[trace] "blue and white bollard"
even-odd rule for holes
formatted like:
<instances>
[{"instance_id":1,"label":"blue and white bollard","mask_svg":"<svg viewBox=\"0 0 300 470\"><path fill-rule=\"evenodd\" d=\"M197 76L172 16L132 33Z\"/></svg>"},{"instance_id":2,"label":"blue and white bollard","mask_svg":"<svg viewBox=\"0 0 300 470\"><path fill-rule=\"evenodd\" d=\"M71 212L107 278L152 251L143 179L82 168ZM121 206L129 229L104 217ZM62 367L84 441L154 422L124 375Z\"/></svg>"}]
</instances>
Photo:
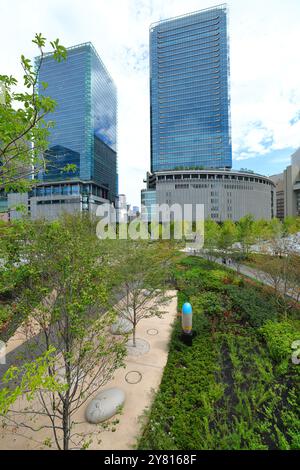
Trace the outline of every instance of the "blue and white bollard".
<instances>
[{"instance_id":1,"label":"blue and white bollard","mask_svg":"<svg viewBox=\"0 0 300 470\"><path fill-rule=\"evenodd\" d=\"M192 315L193 317L192 307L190 303L186 302L183 304L182 311L182 335L181 337L183 342L187 345L191 346L192 344L193 333L192 330Z\"/></svg>"}]
</instances>

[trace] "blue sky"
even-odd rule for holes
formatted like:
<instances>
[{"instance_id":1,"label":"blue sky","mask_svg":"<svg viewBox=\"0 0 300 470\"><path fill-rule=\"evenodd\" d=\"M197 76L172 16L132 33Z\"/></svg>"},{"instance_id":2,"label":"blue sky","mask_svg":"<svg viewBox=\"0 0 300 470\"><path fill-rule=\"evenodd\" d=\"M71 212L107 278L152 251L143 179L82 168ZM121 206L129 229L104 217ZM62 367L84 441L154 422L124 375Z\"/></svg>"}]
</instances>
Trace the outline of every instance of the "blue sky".
<instances>
[{"instance_id":1,"label":"blue sky","mask_svg":"<svg viewBox=\"0 0 300 470\"><path fill-rule=\"evenodd\" d=\"M22 53L33 58L37 53L30 41L36 32L42 32L49 40L58 37L66 47L89 41L93 43L118 87L118 152L119 158L120 192L125 193L131 204L140 205L140 189L144 187L143 179L150 165L148 31L150 23L215 5L217 1L207 0L46 0L42 2L35 0L0 0L1 35L0 74L12 74L20 79L22 74L18 59ZM295 0L228 0L231 74L231 107L234 168L247 168L268 175L280 172L289 162L289 157L300 145L300 50L299 46L300 0Z\"/></svg>"}]
</instances>

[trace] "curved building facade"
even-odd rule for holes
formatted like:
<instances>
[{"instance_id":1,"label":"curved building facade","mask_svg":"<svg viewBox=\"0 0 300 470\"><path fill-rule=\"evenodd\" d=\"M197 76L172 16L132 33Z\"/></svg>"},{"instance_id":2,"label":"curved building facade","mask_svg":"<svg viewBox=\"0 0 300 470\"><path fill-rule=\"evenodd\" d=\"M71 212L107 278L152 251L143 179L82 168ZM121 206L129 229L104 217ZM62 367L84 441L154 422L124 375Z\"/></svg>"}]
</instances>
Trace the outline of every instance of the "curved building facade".
<instances>
[{"instance_id":1,"label":"curved building facade","mask_svg":"<svg viewBox=\"0 0 300 470\"><path fill-rule=\"evenodd\" d=\"M211 219L219 222L229 220L237 221L247 214L252 214L255 219L264 219L269 220L274 217L275 199L275 184L267 177L250 172L220 169L216 170L185 170L156 172L147 176L147 190L142 191L142 203L153 201L157 204L181 204L204 204L204 219ZM146 206L149 214L150 208ZM149 192L151 198L147 197Z\"/></svg>"}]
</instances>

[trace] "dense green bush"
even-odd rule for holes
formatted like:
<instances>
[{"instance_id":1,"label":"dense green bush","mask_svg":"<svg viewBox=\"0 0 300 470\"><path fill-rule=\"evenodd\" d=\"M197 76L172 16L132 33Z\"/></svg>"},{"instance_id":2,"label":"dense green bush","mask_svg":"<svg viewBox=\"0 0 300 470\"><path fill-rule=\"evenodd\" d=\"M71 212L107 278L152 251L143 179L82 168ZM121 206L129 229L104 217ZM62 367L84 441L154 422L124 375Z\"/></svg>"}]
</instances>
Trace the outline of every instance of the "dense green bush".
<instances>
[{"instance_id":1,"label":"dense green bush","mask_svg":"<svg viewBox=\"0 0 300 470\"><path fill-rule=\"evenodd\" d=\"M292 351L291 346L294 340L300 340L300 330L296 330L295 324L289 321L275 322L271 321L267 321L259 330L266 342L270 355L275 362L280 366L280 371L286 371L289 365L291 365L291 357Z\"/></svg>"},{"instance_id":2,"label":"dense green bush","mask_svg":"<svg viewBox=\"0 0 300 470\"><path fill-rule=\"evenodd\" d=\"M278 306L272 298L268 297L258 288L246 285L242 286L232 285L226 285L226 292L232 302L235 312L243 321L248 323L255 328L263 325L266 320L275 320L279 317Z\"/></svg>"},{"instance_id":3,"label":"dense green bush","mask_svg":"<svg viewBox=\"0 0 300 470\"><path fill-rule=\"evenodd\" d=\"M210 340L206 322L203 316L197 315L194 319L194 330L196 335L192 349L186 346L180 341L180 321L177 322L173 332L168 361L164 374L160 389L156 397L152 412L140 444L141 448L150 449L197 449L200 444L203 449L206 445L205 440L205 429L208 421L214 410L214 404L221 398L223 391L222 385L215 382L214 378L219 369L216 360L216 351Z\"/></svg>"},{"instance_id":4,"label":"dense green bush","mask_svg":"<svg viewBox=\"0 0 300 470\"><path fill-rule=\"evenodd\" d=\"M10 306L5 304L0 304L0 332L2 328L7 322L11 317L12 313L12 310Z\"/></svg>"},{"instance_id":5,"label":"dense green bush","mask_svg":"<svg viewBox=\"0 0 300 470\"><path fill-rule=\"evenodd\" d=\"M299 367L291 364L291 343L293 339L299 339L300 327L293 316L287 323L282 321L280 307L268 292L258 286L252 285L235 275L230 276L225 269L200 258L188 257L176 267L179 309L184 301L191 301L193 308L193 329L195 336L191 348L180 341L180 320L176 322L171 340L169 355L160 388L155 398L149 417L139 444L139 448L164 450L181 449L300 449L299 429L300 425ZM212 333L211 318L218 318Z\"/></svg>"}]
</instances>

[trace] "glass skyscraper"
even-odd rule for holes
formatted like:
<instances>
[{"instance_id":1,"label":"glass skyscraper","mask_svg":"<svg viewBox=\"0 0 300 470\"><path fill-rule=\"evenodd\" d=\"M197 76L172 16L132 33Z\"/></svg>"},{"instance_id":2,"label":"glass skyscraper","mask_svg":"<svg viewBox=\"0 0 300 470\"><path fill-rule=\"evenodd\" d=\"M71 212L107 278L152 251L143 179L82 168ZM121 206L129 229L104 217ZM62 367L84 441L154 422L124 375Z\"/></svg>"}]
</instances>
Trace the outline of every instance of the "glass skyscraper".
<instances>
[{"instance_id":1,"label":"glass skyscraper","mask_svg":"<svg viewBox=\"0 0 300 470\"><path fill-rule=\"evenodd\" d=\"M232 164L231 132L230 125L229 72L229 46L227 34L227 15L226 4L153 24L150 28L150 90L151 112L151 172L184 168L231 168Z\"/></svg>"},{"instance_id":2,"label":"glass skyscraper","mask_svg":"<svg viewBox=\"0 0 300 470\"><path fill-rule=\"evenodd\" d=\"M57 104L55 111L47 116L46 120L54 120L55 126L50 130L49 141L49 147L46 153L47 165L47 171L40 174L39 179L45 183L68 181L81 183L80 187L90 193L113 202L118 190L116 139L117 105L116 87L102 61L91 43L87 43L68 48L67 61L56 62L51 53L45 55L39 75L39 92L56 100ZM62 170L68 164L76 165L76 170L68 172ZM44 92L41 85L44 81L49 85Z\"/></svg>"}]
</instances>

